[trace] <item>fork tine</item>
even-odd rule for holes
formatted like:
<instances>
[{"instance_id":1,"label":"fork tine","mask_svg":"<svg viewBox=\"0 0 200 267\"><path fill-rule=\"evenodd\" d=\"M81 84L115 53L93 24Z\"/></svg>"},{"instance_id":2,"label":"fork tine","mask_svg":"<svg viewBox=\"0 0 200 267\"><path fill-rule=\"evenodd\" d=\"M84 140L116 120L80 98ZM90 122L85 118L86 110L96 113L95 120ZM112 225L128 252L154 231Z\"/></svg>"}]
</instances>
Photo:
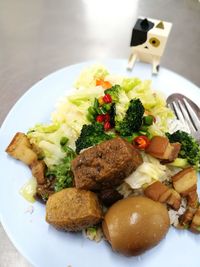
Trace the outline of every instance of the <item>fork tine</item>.
<instances>
[{"instance_id":1,"label":"fork tine","mask_svg":"<svg viewBox=\"0 0 200 267\"><path fill-rule=\"evenodd\" d=\"M183 130L191 134L196 140L200 145L200 108L191 100L185 96L177 93L178 94L173 94L168 97L167 100L168 107L172 109L174 112L177 118L185 129Z\"/></svg>"},{"instance_id":2,"label":"fork tine","mask_svg":"<svg viewBox=\"0 0 200 267\"><path fill-rule=\"evenodd\" d=\"M191 133L190 127L189 126L186 122L186 121L183 116L182 112L177 102L175 101L173 102L172 102L170 106L175 113L176 116L179 121L180 119L181 124L182 123L189 133Z\"/></svg>"},{"instance_id":3,"label":"fork tine","mask_svg":"<svg viewBox=\"0 0 200 267\"><path fill-rule=\"evenodd\" d=\"M175 113L176 117L177 117L176 113L174 109L174 105L173 107L172 103L168 103L167 107L168 105L168 109L169 108Z\"/></svg>"},{"instance_id":4,"label":"fork tine","mask_svg":"<svg viewBox=\"0 0 200 267\"><path fill-rule=\"evenodd\" d=\"M175 102L172 102L173 107L177 117L183 124L185 124L185 120L183 116L179 106L177 102L173 101Z\"/></svg>"},{"instance_id":5,"label":"fork tine","mask_svg":"<svg viewBox=\"0 0 200 267\"><path fill-rule=\"evenodd\" d=\"M185 98L184 97L183 101L186 107L186 109L187 109L192 122L193 122L193 124L197 131L200 131L200 122L198 117L191 106Z\"/></svg>"},{"instance_id":6,"label":"fork tine","mask_svg":"<svg viewBox=\"0 0 200 267\"><path fill-rule=\"evenodd\" d=\"M178 100L178 104L185 120L185 121L189 128L191 133L194 133L196 130L191 120L187 110L184 105L182 101Z\"/></svg>"}]
</instances>

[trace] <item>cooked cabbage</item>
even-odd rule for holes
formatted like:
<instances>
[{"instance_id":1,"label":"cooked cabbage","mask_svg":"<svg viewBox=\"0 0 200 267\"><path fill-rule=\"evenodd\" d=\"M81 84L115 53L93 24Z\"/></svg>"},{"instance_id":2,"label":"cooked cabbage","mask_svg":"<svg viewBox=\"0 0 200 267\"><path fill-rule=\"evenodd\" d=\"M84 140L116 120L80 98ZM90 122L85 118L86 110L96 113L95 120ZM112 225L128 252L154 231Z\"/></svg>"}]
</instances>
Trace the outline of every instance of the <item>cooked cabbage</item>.
<instances>
[{"instance_id":1,"label":"cooked cabbage","mask_svg":"<svg viewBox=\"0 0 200 267\"><path fill-rule=\"evenodd\" d=\"M172 111L166 107L166 102L161 94L152 90L150 81L142 81L137 78L130 78L108 73L107 69L103 66L99 65L94 65L82 71L75 84L76 89L71 92L70 96L65 96L57 105L56 109L51 116L51 124L47 125L37 125L29 131L28 136L30 139L31 143L35 144L44 151L45 161L48 166L58 164L64 156L64 152L61 150L60 143L60 139L63 137L67 137L69 141L68 141L67 145L73 149L75 149L75 141L79 136L83 125L90 123L87 118L87 110L93 103L95 98L98 98L104 94L104 89L100 86L96 86L96 80L101 79L108 81L113 85L119 84L121 87L119 94L119 100L116 104L116 120L121 120L124 116L127 110L130 99L140 98L145 108L146 114L152 114L156 119L156 123L150 126L148 130L152 136L155 135L164 135L164 133L169 131L169 122L173 117ZM148 164L148 168L151 169L151 165ZM146 164L142 168L147 168Z\"/></svg>"},{"instance_id":2,"label":"cooked cabbage","mask_svg":"<svg viewBox=\"0 0 200 267\"><path fill-rule=\"evenodd\" d=\"M125 182L130 185L131 188L136 189L140 188L145 185L148 184L150 184L155 181L163 181L167 179L168 179L167 171L167 167L164 165L160 164L159 160L158 160L154 158L149 155L143 154L143 158L144 162L137 168L135 172L133 172L130 176L125 179Z\"/></svg>"},{"instance_id":3,"label":"cooked cabbage","mask_svg":"<svg viewBox=\"0 0 200 267\"><path fill-rule=\"evenodd\" d=\"M78 88L92 88L96 86L96 80L100 79L104 79L109 74L107 70L104 66L97 64L83 70L79 76L76 82L75 83L75 87Z\"/></svg>"},{"instance_id":4,"label":"cooked cabbage","mask_svg":"<svg viewBox=\"0 0 200 267\"><path fill-rule=\"evenodd\" d=\"M76 134L75 130L74 133L71 128L68 127L64 124L55 124L45 125L39 124L34 127L30 129L27 135L32 145L33 144L34 144L42 150L44 154L44 160L46 164L48 167L52 165L59 164L61 160L65 157L65 152L61 150L60 142L61 138L66 137L69 139L68 144L70 147L74 148L74 144L76 139Z\"/></svg>"}]
</instances>

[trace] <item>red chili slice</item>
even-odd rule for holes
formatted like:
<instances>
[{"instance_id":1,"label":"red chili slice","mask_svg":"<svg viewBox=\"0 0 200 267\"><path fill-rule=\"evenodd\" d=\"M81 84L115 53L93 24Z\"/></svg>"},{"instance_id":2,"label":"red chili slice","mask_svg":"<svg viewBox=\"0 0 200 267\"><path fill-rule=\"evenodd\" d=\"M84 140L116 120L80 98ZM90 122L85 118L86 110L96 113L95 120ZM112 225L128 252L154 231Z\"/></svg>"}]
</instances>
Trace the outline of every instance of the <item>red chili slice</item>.
<instances>
[{"instance_id":1,"label":"red chili slice","mask_svg":"<svg viewBox=\"0 0 200 267\"><path fill-rule=\"evenodd\" d=\"M110 122L105 122L104 125L104 130L107 131L110 129L111 129L111 125Z\"/></svg>"},{"instance_id":2,"label":"red chili slice","mask_svg":"<svg viewBox=\"0 0 200 267\"><path fill-rule=\"evenodd\" d=\"M97 122L102 123L104 120L105 115L97 115L96 120Z\"/></svg>"},{"instance_id":3,"label":"red chili slice","mask_svg":"<svg viewBox=\"0 0 200 267\"><path fill-rule=\"evenodd\" d=\"M112 98L110 94L105 94L103 97L103 101L106 103L111 103L112 102Z\"/></svg>"},{"instance_id":4,"label":"red chili slice","mask_svg":"<svg viewBox=\"0 0 200 267\"><path fill-rule=\"evenodd\" d=\"M139 136L134 139L134 144L136 147L137 148L143 150L147 148L149 146L150 142L150 141L147 136L143 135L142 135L140 136Z\"/></svg>"},{"instance_id":5,"label":"red chili slice","mask_svg":"<svg viewBox=\"0 0 200 267\"><path fill-rule=\"evenodd\" d=\"M110 115L108 113L104 115L104 120L105 122L109 122L110 120Z\"/></svg>"}]
</instances>

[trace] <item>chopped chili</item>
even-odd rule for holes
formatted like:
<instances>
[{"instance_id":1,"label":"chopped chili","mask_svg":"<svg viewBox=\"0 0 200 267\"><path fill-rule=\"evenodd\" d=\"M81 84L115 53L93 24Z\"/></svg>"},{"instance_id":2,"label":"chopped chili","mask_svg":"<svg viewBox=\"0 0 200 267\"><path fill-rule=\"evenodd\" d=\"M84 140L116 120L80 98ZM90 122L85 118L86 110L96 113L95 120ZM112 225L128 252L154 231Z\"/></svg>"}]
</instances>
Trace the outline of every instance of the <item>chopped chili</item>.
<instances>
[{"instance_id":1,"label":"chopped chili","mask_svg":"<svg viewBox=\"0 0 200 267\"><path fill-rule=\"evenodd\" d=\"M110 122L106 121L104 124L104 130L107 131L110 129L111 129L111 125Z\"/></svg>"},{"instance_id":2,"label":"chopped chili","mask_svg":"<svg viewBox=\"0 0 200 267\"><path fill-rule=\"evenodd\" d=\"M112 102L112 98L110 94L105 94L103 97L103 101L106 103L111 103Z\"/></svg>"},{"instance_id":3,"label":"chopped chili","mask_svg":"<svg viewBox=\"0 0 200 267\"><path fill-rule=\"evenodd\" d=\"M147 148L149 146L150 142L149 138L147 136L143 135L139 136L137 136L134 140L134 144L136 147L137 148L141 150L143 150Z\"/></svg>"},{"instance_id":4,"label":"chopped chili","mask_svg":"<svg viewBox=\"0 0 200 267\"><path fill-rule=\"evenodd\" d=\"M106 115L101 114L103 115L99 115L96 117L96 121L100 123L104 121L104 116Z\"/></svg>"}]
</instances>

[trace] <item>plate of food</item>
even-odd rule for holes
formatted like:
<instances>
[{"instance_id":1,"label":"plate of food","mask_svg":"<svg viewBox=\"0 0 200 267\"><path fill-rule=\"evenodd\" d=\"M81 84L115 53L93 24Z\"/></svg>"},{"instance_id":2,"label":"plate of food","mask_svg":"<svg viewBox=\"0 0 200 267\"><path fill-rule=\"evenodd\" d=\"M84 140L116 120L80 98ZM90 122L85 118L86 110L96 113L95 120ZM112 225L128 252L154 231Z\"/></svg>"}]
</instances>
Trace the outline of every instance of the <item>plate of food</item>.
<instances>
[{"instance_id":1,"label":"plate of food","mask_svg":"<svg viewBox=\"0 0 200 267\"><path fill-rule=\"evenodd\" d=\"M200 247L200 214L198 193L198 173L200 166L200 149L198 143L190 134L184 124L177 120L175 114L166 104L166 98L173 93L180 93L195 102L198 107L200 103L200 93L198 87L182 77L162 67L158 76L151 76L150 66L142 63L137 63L133 71L126 71L126 60L109 60L98 63L93 61L77 64L61 69L41 80L26 92L13 107L1 127L0 136L1 185L0 190L0 220L9 237L16 247L35 267L65 267L132 266L136 264L140 267L147 266L198 266L198 254Z\"/></svg>"}]
</instances>

